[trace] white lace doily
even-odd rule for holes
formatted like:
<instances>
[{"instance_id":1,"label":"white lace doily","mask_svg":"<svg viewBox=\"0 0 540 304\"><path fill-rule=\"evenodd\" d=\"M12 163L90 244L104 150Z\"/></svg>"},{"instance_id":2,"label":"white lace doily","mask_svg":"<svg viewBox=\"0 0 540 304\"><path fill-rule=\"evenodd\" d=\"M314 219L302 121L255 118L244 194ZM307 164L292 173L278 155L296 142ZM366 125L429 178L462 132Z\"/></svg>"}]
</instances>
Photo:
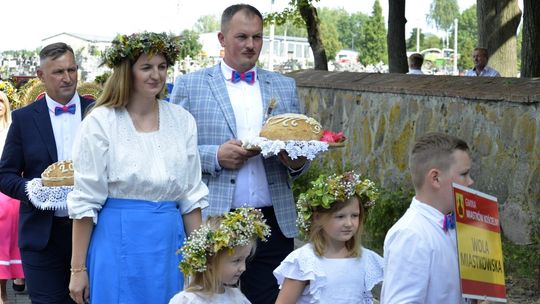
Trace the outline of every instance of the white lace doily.
<instances>
[{"instance_id":1,"label":"white lace doily","mask_svg":"<svg viewBox=\"0 0 540 304\"><path fill-rule=\"evenodd\" d=\"M249 139L243 141L243 148L250 150L256 150L260 149L263 156L266 157L277 155L280 151L285 150L291 159L296 159L299 157L305 157L309 160L313 160L317 155L328 150L329 144L325 142L313 140L309 141L304 141L290 140L286 141L276 140L269 140L263 137L257 137Z\"/></svg>"},{"instance_id":2,"label":"white lace doily","mask_svg":"<svg viewBox=\"0 0 540 304\"><path fill-rule=\"evenodd\" d=\"M26 191L29 198L33 205L37 208L43 210L56 210L67 209L67 194L73 190L73 186L65 186L47 187L43 186L40 178L34 178L26 184Z\"/></svg>"}]
</instances>

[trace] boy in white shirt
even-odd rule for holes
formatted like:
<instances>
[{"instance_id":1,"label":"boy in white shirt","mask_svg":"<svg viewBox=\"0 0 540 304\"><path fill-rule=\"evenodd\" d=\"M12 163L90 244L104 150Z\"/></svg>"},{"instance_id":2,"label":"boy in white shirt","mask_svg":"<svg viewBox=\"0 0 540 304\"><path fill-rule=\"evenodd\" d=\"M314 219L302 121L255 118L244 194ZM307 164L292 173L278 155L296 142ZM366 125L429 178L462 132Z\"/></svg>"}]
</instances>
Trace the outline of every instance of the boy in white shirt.
<instances>
[{"instance_id":1,"label":"boy in white shirt","mask_svg":"<svg viewBox=\"0 0 540 304\"><path fill-rule=\"evenodd\" d=\"M473 181L469 173L472 161L469 155L469 148L466 142L456 137L441 133L428 133L418 139L413 148L409 158L409 164L415 195L409 208L402 217L387 233L384 244L385 271L381 299L381 304L404 303L462 303L461 294L455 229L447 217L454 209L452 182L468 187L472 185Z\"/></svg>"}]
</instances>

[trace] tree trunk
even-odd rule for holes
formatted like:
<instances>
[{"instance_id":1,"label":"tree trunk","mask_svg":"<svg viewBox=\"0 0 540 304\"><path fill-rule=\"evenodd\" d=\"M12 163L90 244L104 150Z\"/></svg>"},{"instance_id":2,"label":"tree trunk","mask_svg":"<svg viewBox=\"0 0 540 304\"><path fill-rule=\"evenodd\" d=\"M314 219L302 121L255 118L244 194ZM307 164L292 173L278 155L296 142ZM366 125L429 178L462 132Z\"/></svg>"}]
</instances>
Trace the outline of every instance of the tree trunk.
<instances>
[{"instance_id":1,"label":"tree trunk","mask_svg":"<svg viewBox=\"0 0 540 304\"><path fill-rule=\"evenodd\" d=\"M388 26L387 43L389 70L390 73L408 73L408 65L406 52L405 29L405 25L407 21L405 17L405 4L406 0L388 0L389 6Z\"/></svg>"},{"instance_id":2,"label":"tree trunk","mask_svg":"<svg viewBox=\"0 0 540 304\"><path fill-rule=\"evenodd\" d=\"M314 58L315 70L328 70L328 62L326 54L320 33L320 20L319 20L316 8L305 0L299 0L298 3L298 7L300 14L302 18L305 22L308 36L308 41L313 52Z\"/></svg>"},{"instance_id":3,"label":"tree trunk","mask_svg":"<svg viewBox=\"0 0 540 304\"><path fill-rule=\"evenodd\" d=\"M515 77L517 74L517 39L516 35L521 16L521 12L518 5L518 0L477 0L478 43L478 46L487 48L490 55L489 65L499 71L502 76L509 77Z\"/></svg>"},{"instance_id":4,"label":"tree trunk","mask_svg":"<svg viewBox=\"0 0 540 304\"><path fill-rule=\"evenodd\" d=\"M536 0L523 0L524 11L523 22L522 50L521 73L521 77L540 77L540 1Z\"/></svg>"}]
</instances>

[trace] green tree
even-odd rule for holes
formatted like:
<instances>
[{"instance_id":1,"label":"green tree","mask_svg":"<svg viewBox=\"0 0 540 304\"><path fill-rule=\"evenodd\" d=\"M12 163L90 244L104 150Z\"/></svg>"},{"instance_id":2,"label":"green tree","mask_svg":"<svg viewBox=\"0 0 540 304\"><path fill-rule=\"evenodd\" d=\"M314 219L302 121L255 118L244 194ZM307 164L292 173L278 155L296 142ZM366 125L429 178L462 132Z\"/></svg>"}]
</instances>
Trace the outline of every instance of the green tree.
<instances>
[{"instance_id":1,"label":"green tree","mask_svg":"<svg viewBox=\"0 0 540 304\"><path fill-rule=\"evenodd\" d=\"M339 35L339 39L342 44L344 48L349 48L353 50L358 50L364 38L361 30L365 24L368 18L368 16L360 12L349 15L346 11L342 9L342 11L348 15L344 15L343 18L339 18L337 22L337 28Z\"/></svg>"},{"instance_id":2,"label":"green tree","mask_svg":"<svg viewBox=\"0 0 540 304\"><path fill-rule=\"evenodd\" d=\"M406 42L406 45L407 51L416 52L417 41L417 34L418 28L413 28L413 29L409 37ZM421 30L420 32L419 38L420 42L419 44L420 46L420 50L424 50L425 39L425 35Z\"/></svg>"},{"instance_id":3,"label":"green tree","mask_svg":"<svg viewBox=\"0 0 540 304\"><path fill-rule=\"evenodd\" d=\"M289 7L285 8L282 12L268 14L264 19L265 25L267 25L273 22L278 25L282 25L288 21L292 21L296 24L301 24L303 22L306 28L308 41L312 50L314 58L314 68L317 70L328 70L328 62L324 44L323 43L321 36L320 20L318 16L317 9L313 6L313 2L317 2L319 0L289 0Z\"/></svg>"},{"instance_id":4,"label":"green tree","mask_svg":"<svg viewBox=\"0 0 540 304\"><path fill-rule=\"evenodd\" d=\"M360 61L365 64L375 64L381 61L385 63L388 61L387 54L386 31L384 18L382 14L382 9L379 0L375 0L372 14L365 23L365 25L362 29L362 33L363 37L362 42L359 48L360 52Z\"/></svg>"},{"instance_id":5,"label":"green tree","mask_svg":"<svg viewBox=\"0 0 540 304\"><path fill-rule=\"evenodd\" d=\"M274 30L275 35L287 36L292 37L302 37L306 38L307 34L305 25L300 24L302 25L297 24L290 20L286 20L284 24L275 25L275 32ZM264 27L264 33L265 35L269 35L269 30L270 32L269 26Z\"/></svg>"},{"instance_id":6,"label":"green tree","mask_svg":"<svg viewBox=\"0 0 540 304\"><path fill-rule=\"evenodd\" d=\"M198 33L206 33L215 32L220 30L220 23L217 17L213 15L204 15L199 18L196 22L194 26L194 31Z\"/></svg>"},{"instance_id":7,"label":"green tree","mask_svg":"<svg viewBox=\"0 0 540 304\"><path fill-rule=\"evenodd\" d=\"M477 44L477 33L478 31L477 26L476 9L476 5L472 5L472 6L465 10L461 13L458 19L458 51L459 55L458 62L458 67L460 70L469 69L473 67L473 62L472 57L473 51ZM452 33L451 41L455 40Z\"/></svg>"},{"instance_id":8,"label":"green tree","mask_svg":"<svg viewBox=\"0 0 540 304\"><path fill-rule=\"evenodd\" d=\"M442 38L434 34L428 33L425 35L423 47L421 45L421 50L431 48L441 48L442 44Z\"/></svg>"},{"instance_id":9,"label":"green tree","mask_svg":"<svg viewBox=\"0 0 540 304\"><path fill-rule=\"evenodd\" d=\"M459 15L459 7L456 0L433 0L431 4L429 13L427 17L428 22L436 26L436 28L447 32L452 28L455 17L456 19Z\"/></svg>"},{"instance_id":10,"label":"green tree","mask_svg":"<svg viewBox=\"0 0 540 304\"><path fill-rule=\"evenodd\" d=\"M341 10L323 8L319 10L319 14L321 22L321 37L324 43L326 53L328 58L333 59L339 51L343 46L340 39L340 31L338 31L338 22L341 18L347 20L349 17L348 13L341 9Z\"/></svg>"},{"instance_id":11,"label":"green tree","mask_svg":"<svg viewBox=\"0 0 540 304\"><path fill-rule=\"evenodd\" d=\"M420 35L420 51L430 48L441 48L442 44L442 39L438 36L432 33L423 33L421 30ZM416 52L416 28L414 28L407 40L407 51Z\"/></svg>"},{"instance_id":12,"label":"green tree","mask_svg":"<svg viewBox=\"0 0 540 304\"><path fill-rule=\"evenodd\" d=\"M180 35L181 47L180 52L179 59L183 59L189 56L193 58L199 55L202 49L202 44L198 40L200 35L196 31L188 30L184 30Z\"/></svg>"}]
</instances>

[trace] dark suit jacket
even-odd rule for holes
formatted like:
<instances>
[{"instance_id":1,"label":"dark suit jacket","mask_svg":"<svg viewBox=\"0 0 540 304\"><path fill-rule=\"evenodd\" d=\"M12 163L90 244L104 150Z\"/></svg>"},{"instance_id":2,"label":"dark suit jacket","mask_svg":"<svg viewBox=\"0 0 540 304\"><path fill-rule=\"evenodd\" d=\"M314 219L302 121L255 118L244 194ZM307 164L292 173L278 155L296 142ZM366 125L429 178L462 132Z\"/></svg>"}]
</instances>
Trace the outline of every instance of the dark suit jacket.
<instances>
[{"instance_id":1,"label":"dark suit jacket","mask_svg":"<svg viewBox=\"0 0 540 304\"><path fill-rule=\"evenodd\" d=\"M30 203L25 190L26 181L40 177L42 172L51 164L57 161L57 153L54 135L45 97L35 102L12 113L12 123L8 132L0 163L0 191L5 194L21 201L19 223L19 247L24 250L41 250L47 245L50 236L54 211L50 210L45 211L37 209ZM87 107L94 101L80 96L81 108L81 113L85 113Z\"/></svg>"}]
</instances>

